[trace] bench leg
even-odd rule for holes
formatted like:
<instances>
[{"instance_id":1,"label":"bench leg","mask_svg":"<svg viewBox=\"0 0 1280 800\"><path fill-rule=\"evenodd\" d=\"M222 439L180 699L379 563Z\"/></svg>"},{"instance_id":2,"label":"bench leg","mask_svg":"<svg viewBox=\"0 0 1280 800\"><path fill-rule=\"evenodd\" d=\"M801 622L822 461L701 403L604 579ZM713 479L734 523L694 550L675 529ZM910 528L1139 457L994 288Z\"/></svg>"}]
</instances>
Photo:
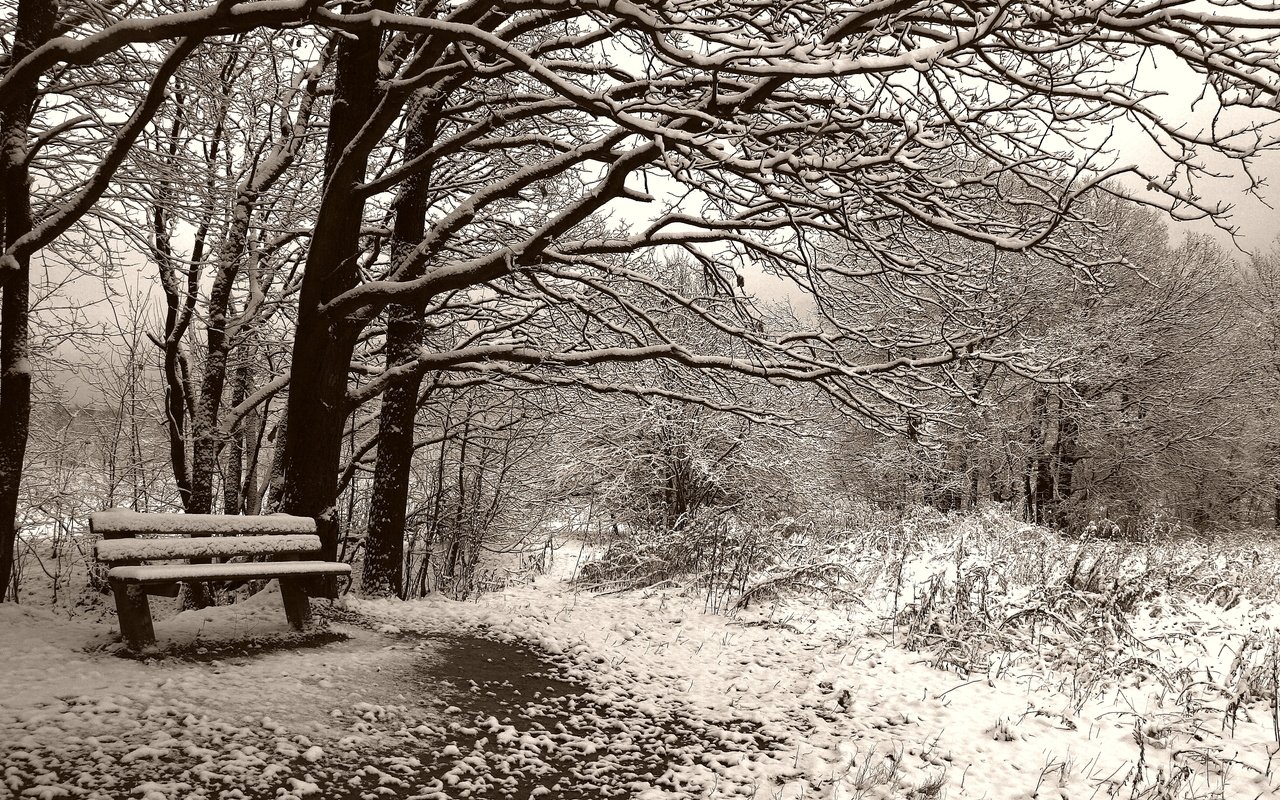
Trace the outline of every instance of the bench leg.
<instances>
[{"instance_id":1,"label":"bench leg","mask_svg":"<svg viewBox=\"0 0 1280 800\"><path fill-rule=\"evenodd\" d=\"M294 578L280 578L279 582L287 619L292 628L296 630L303 630L310 618L310 609L308 596L305 589L305 584L303 580Z\"/></svg>"},{"instance_id":2,"label":"bench leg","mask_svg":"<svg viewBox=\"0 0 1280 800\"><path fill-rule=\"evenodd\" d=\"M179 606L181 610L192 610L203 609L212 605L210 588L197 581L181 582L181 598ZM195 559L191 559L191 563L197 563Z\"/></svg>"},{"instance_id":3,"label":"bench leg","mask_svg":"<svg viewBox=\"0 0 1280 800\"><path fill-rule=\"evenodd\" d=\"M112 580L111 584L115 600L121 633L126 645L132 650L140 650L154 643L155 637L148 599L144 586Z\"/></svg>"}]
</instances>

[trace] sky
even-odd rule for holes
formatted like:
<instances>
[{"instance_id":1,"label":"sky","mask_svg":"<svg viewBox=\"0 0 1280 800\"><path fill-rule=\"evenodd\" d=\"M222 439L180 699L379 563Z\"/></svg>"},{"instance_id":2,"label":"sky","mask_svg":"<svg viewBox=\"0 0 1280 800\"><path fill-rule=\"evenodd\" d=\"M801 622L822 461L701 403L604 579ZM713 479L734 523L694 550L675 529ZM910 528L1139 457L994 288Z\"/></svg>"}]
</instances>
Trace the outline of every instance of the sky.
<instances>
[{"instance_id":1,"label":"sky","mask_svg":"<svg viewBox=\"0 0 1280 800\"><path fill-rule=\"evenodd\" d=\"M1195 188L1204 198L1224 202L1232 207L1220 221L1203 220L1186 223L1171 219L1168 224L1173 235L1191 231L1210 234L1242 258L1269 250L1280 230L1280 128L1274 111L1254 111L1237 108L1223 110L1212 97L1204 96L1205 78L1170 54L1156 52L1138 63L1136 80L1142 90L1159 93L1143 102L1167 124L1193 135L1211 135L1218 140L1228 133L1267 123L1257 131L1257 140L1273 149L1263 151L1253 159L1248 167L1259 184L1251 194L1249 180L1240 164L1202 148L1194 156L1220 177L1200 180ZM1173 164L1135 123L1123 120L1108 131L1117 162L1135 163L1158 177L1169 174ZM1230 140L1236 146L1251 140L1249 133ZM1146 187L1134 186L1136 195L1140 197ZM1224 228L1235 228L1236 236L1229 235Z\"/></svg>"},{"instance_id":2,"label":"sky","mask_svg":"<svg viewBox=\"0 0 1280 800\"><path fill-rule=\"evenodd\" d=\"M1223 223L1239 229L1234 239L1209 221L1186 223L1171 222L1170 227L1173 233L1192 231L1211 234L1225 245L1236 247L1250 254L1262 254L1273 247L1280 232L1280 153L1272 152L1259 160L1258 174L1268 178L1267 185L1262 187L1258 198L1243 191L1248 183L1244 181L1223 181L1222 194L1234 206ZM1237 257L1244 257L1244 253L1237 252Z\"/></svg>"}]
</instances>

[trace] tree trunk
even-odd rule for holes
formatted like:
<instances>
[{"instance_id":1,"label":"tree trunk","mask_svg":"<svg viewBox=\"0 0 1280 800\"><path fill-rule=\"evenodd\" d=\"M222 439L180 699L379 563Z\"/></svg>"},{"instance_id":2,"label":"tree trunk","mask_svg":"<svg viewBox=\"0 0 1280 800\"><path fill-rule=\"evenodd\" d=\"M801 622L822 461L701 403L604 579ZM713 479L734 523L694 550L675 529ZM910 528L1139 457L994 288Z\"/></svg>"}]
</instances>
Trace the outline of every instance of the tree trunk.
<instances>
[{"instance_id":1,"label":"tree trunk","mask_svg":"<svg viewBox=\"0 0 1280 800\"><path fill-rule=\"evenodd\" d=\"M1028 520L1037 524L1050 524L1050 512L1053 496L1052 457L1049 451L1047 392L1038 386L1033 389L1031 420L1031 434L1030 441L1031 453L1028 466Z\"/></svg>"},{"instance_id":2,"label":"tree trunk","mask_svg":"<svg viewBox=\"0 0 1280 800\"><path fill-rule=\"evenodd\" d=\"M244 461L247 441L247 437L250 433L245 420L242 420L230 434L223 456L223 508L225 514L242 514L246 505L243 488ZM246 360L235 368L230 404L234 407L243 401L250 390L251 371Z\"/></svg>"},{"instance_id":3,"label":"tree trunk","mask_svg":"<svg viewBox=\"0 0 1280 800\"><path fill-rule=\"evenodd\" d=\"M24 255L14 258L6 257L0 264L0 384L0 603L8 597L14 575L17 529L17 506L30 424L31 361L28 323L30 256ZM28 133L39 94L35 80L12 95L11 101L0 108L0 255L4 253L33 226L27 158ZM57 0L19 0L13 45L8 64L16 64L53 35L58 13Z\"/></svg>"},{"instance_id":4,"label":"tree trunk","mask_svg":"<svg viewBox=\"0 0 1280 800\"><path fill-rule=\"evenodd\" d=\"M260 491L261 497L258 502L260 506L277 510L282 507L283 488L285 484L284 444L287 439L287 428L288 418L286 413L267 438L273 444L271 464L263 486Z\"/></svg>"},{"instance_id":5,"label":"tree trunk","mask_svg":"<svg viewBox=\"0 0 1280 800\"><path fill-rule=\"evenodd\" d=\"M381 40L379 30L344 36L337 47L335 84L324 166L324 189L301 284L287 407L288 429L282 458L283 480L278 508L282 512L315 518L322 541L321 557L332 560L337 558L338 541L337 520L334 505L347 409L347 378L350 361L361 325L325 317L321 310L325 303L358 284L358 258L364 202L354 190L365 176L371 137L356 141L378 98L378 62ZM363 5L346 9L354 12L367 7Z\"/></svg>"},{"instance_id":6,"label":"tree trunk","mask_svg":"<svg viewBox=\"0 0 1280 800\"><path fill-rule=\"evenodd\" d=\"M243 513L247 515L257 515L261 513L263 496L265 487L260 477L263 446L266 430L265 420L268 414L270 400L261 407L255 407L246 414L242 422L243 434L247 445L245 470L241 486L241 495L243 499Z\"/></svg>"},{"instance_id":7,"label":"tree trunk","mask_svg":"<svg viewBox=\"0 0 1280 800\"><path fill-rule=\"evenodd\" d=\"M231 290L238 267L235 260L221 264L214 281L207 310L206 351L200 392L192 427L193 439L193 453L191 469L191 498L187 509L188 513L209 514L213 511L214 477L218 472L218 455L223 443L219 422L226 380L228 349L226 330Z\"/></svg>"},{"instance_id":8,"label":"tree trunk","mask_svg":"<svg viewBox=\"0 0 1280 800\"><path fill-rule=\"evenodd\" d=\"M390 386L384 395L380 411L377 456L374 474L361 587L364 594L371 596L401 596L403 592L402 578L405 519L412 459L414 450L413 443L419 377ZM388 367L413 357L420 346L423 317L421 310L396 305L389 309L386 351Z\"/></svg>"},{"instance_id":9,"label":"tree trunk","mask_svg":"<svg viewBox=\"0 0 1280 800\"><path fill-rule=\"evenodd\" d=\"M30 420L31 365L29 360L28 321L29 262L23 258L17 275L7 279L0 302L0 601L7 597L14 572L17 530L17 507ZM17 587L13 586L15 598Z\"/></svg>"},{"instance_id":10,"label":"tree trunk","mask_svg":"<svg viewBox=\"0 0 1280 800\"><path fill-rule=\"evenodd\" d=\"M207 345L201 389L192 426L193 439L190 472L191 477L189 499L185 509L187 513L208 514L214 511L214 477L219 471L219 452L222 442L219 420L226 375L228 350L225 332L230 302L231 289L237 269L237 260L223 260L215 277L208 306ZM203 608L211 603L210 592L202 583L185 583L180 605L184 610ZM232 229L239 229L242 223L247 229L247 217L242 221L238 214ZM192 558L190 563L208 563L209 559ZM234 512L224 509L229 514Z\"/></svg>"},{"instance_id":11,"label":"tree trunk","mask_svg":"<svg viewBox=\"0 0 1280 800\"><path fill-rule=\"evenodd\" d=\"M377 457L374 474L361 589L369 596L405 596L403 583L405 518L413 453L414 428L421 374L416 374L386 389L380 409ZM396 204L396 214L391 241L393 268L398 267L424 236L430 172L429 167L408 180ZM422 345L423 307L396 305L389 306L387 314L386 361L388 369L415 358ZM439 102L429 103L419 99L410 122L405 145L407 159L418 157L435 143Z\"/></svg>"},{"instance_id":12,"label":"tree trunk","mask_svg":"<svg viewBox=\"0 0 1280 800\"><path fill-rule=\"evenodd\" d=\"M1066 530L1070 527L1071 519L1069 506L1074 490L1074 473L1076 464L1082 459L1079 443L1079 423L1075 416L1066 409L1060 409L1060 418L1058 424L1058 431L1054 447L1057 466L1054 493L1053 523L1060 529Z\"/></svg>"}]
</instances>

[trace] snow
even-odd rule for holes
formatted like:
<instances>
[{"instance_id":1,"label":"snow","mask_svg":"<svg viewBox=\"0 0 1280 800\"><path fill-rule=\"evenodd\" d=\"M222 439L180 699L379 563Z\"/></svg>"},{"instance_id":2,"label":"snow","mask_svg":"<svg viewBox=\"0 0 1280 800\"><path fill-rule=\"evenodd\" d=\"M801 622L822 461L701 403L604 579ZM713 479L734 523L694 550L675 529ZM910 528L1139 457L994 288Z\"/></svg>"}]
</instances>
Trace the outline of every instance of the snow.
<instances>
[{"instance_id":1,"label":"snow","mask_svg":"<svg viewBox=\"0 0 1280 800\"><path fill-rule=\"evenodd\" d=\"M279 514L259 516L196 514L165 514L139 513L124 509L115 508L91 514L90 525L94 533L102 535L117 533L154 534L314 534L316 529L315 521L310 518Z\"/></svg>"},{"instance_id":2,"label":"snow","mask_svg":"<svg viewBox=\"0 0 1280 800\"><path fill-rule=\"evenodd\" d=\"M14 377L23 376L29 377L33 371L31 361L27 358L21 357L14 360L7 369L7 374Z\"/></svg>"},{"instance_id":3,"label":"snow","mask_svg":"<svg viewBox=\"0 0 1280 800\"><path fill-rule=\"evenodd\" d=\"M172 564L112 567L107 574L109 579L133 582L155 583L187 581L231 580L303 575L347 575L352 570L349 564L320 561L277 561L269 562L205 564Z\"/></svg>"},{"instance_id":4,"label":"snow","mask_svg":"<svg viewBox=\"0 0 1280 800\"><path fill-rule=\"evenodd\" d=\"M709 797L800 798L1051 798L1055 800L1110 796L1255 798L1277 795L1269 706L1243 691L1240 664L1266 665L1280 606L1246 599L1228 608L1200 600L1152 602L1133 618L1133 630L1161 670L1193 669L1205 684L1182 697L1163 696L1159 684L1095 673L1087 662L1066 670L1042 666L1035 652L1005 654L986 672L963 674L933 651L906 651L882 624L899 600L877 586L860 592L865 605L834 605L812 598L770 602L732 616L704 615L701 595L668 588L600 596L580 593L563 580L576 562L578 545L561 549L555 575L466 604L435 598L414 602L349 600L344 613L364 622L340 627L350 641L201 660L157 655L144 663L115 657L108 628L23 607L0 606L0 790L55 797L358 797L352 785L374 797L499 797L505 770L541 769L551 751L576 753L581 775L604 776L640 745L644 732L681 718L699 737L693 747L668 733L673 759L666 775L619 777L620 796L643 798ZM446 637L477 635L508 644L533 643L563 664L559 679L577 681L583 693L556 707L529 692L526 703L592 720L599 734L523 730L497 713L471 714L460 697L484 688L479 682L425 678ZM218 648L282 630L277 597L267 593L235 605L187 612L156 623L158 637L179 646ZM943 552L903 567L905 598L941 571L977 570L983 558ZM1152 787L1158 776L1181 775L1180 790L1140 793L1123 782L1140 771ZM1229 726L1223 710L1238 697L1240 714ZM558 795L547 785L532 794Z\"/></svg>"},{"instance_id":5,"label":"snow","mask_svg":"<svg viewBox=\"0 0 1280 800\"><path fill-rule=\"evenodd\" d=\"M218 537L130 539L103 539L96 544L97 558L102 561L155 560L264 555L279 553L301 553L319 551L321 544L318 536L303 534Z\"/></svg>"}]
</instances>

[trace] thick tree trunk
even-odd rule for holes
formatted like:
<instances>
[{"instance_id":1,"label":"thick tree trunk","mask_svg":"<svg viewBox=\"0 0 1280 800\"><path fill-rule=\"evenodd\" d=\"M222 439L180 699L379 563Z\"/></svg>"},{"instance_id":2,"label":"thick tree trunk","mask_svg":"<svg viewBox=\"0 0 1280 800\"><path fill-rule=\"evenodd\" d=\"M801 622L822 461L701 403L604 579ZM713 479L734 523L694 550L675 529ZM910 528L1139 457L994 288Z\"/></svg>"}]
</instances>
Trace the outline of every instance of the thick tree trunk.
<instances>
[{"instance_id":1,"label":"thick tree trunk","mask_svg":"<svg viewBox=\"0 0 1280 800\"><path fill-rule=\"evenodd\" d=\"M17 530L17 506L29 429L30 407L31 365L29 360L28 321L29 262L24 258L19 265L19 273L6 282L0 302L0 602L7 597L14 572Z\"/></svg>"},{"instance_id":2,"label":"thick tree trunk","mask_svg":"<svg viewBox=\"0 0 1280 800\"><path fill-rule=\"evenodd\" d=\"M405 519L413 452L414 428L421 374L389 387L384 395L380 411L377 456L374 475L361 588L364 594L372 596L405 596L403 583ZM392 240L392 255L397 267L424 236L430 172L429 168L409 179L397 201ZM386 362L388 369L415 358L422 344L423 307L392 305L387 311ZM439 103L428 104L419 100L406 136L406 159L416 158L435 143Z\"/></svg>"},{"instance_id":3,"label":"thick tree trunk","mask_svg":"<svg viewBox=\"0 0 1280 800\"><path fill-rule=\"evenodd\" d=\"M25 255L0 262L0 388L0 603L7 599L14 574L17 528L17 507L30 422L31 369L28 319L30 257ZM6 253L11 245L33 227L27 145L29 129L38 97L38 86L34 81L13 95L11 102L0 108L0 254ZM19 0L13 42L8 64L17 64L34 49L52 37L59 12L56 0Z\"/></svg>"},{"instance_id":4,"label":"thick tree trunk","mask_svg":"<svg viewBox=\"0 0 1280 800\"><path fill-rule=\"evenodd\" d=\"M336 54L336 76L325 158L324 189L301 284L287 408L288 428L282 459L283 475L279 511L316 518L322 542L322 558L334 560L338 552L338 530L334 503L347 408L347 373L360 325L326 318L321 311L323 304L356 285L359 279L357 260L364 203L353 189L364 179L369 149L352 144L377 102L380 32L372 30L341 38Z\"/></svg>"},{"instance_id":5,"label":"thick tree trunk","mask_svg":"<svg viewBox=\"0 0 1280 800\"><path fill-rule=\"evenodd\" d=\"M412 457L419 379L415 378L392 385L384 394L380 411L377 456L374 474L361 587L363 593L370 596L403 596L404 531ZM422 310L393 305L389 311L386 351L388 367L414 357L421 344Z\"/></svg>"}]
</instances>

